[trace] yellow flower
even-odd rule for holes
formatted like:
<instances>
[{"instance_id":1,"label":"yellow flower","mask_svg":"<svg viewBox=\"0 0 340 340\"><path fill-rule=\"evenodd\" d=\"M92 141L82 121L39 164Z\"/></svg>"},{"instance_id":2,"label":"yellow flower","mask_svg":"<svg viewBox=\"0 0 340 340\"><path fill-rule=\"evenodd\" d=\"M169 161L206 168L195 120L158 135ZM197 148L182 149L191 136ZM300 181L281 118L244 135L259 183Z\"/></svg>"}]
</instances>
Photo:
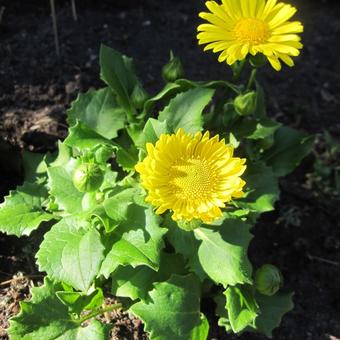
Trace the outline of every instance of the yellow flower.
<instances>
[{"instance_id":1,"label":"yellow flower","mask_svg":"<svg viewBox=\"0 0 340 340\"><path fill-rule=\"evenodd\" d=\"M211 139L208 131L203 136L200 131L194 135L185 133L183 129L179 129L176 134L162 134L154 146L151 142L146 145L147 155L145 159L137 164L135 168L140 174L142 186L149 192L146 201L157 207L156 213L161 214L168 210L173 211L172 219L177 220L189 221L193 219L199 219L206 223L210 223L217 218L222 216L221 208L225 207L225 202L229 201L234 197L243 197L242 187L246 184L240 177L245 170L245 159L233 158L233 147L226 145L224 140L219 140L218 134Z\"/></svg>"},{"instance_id":2,"label":"yellow flower","mask_svg":"<svg viewBox=\"0 0 340 340\"><path fill-rule=\"evenodd\" d=\"M205 23L198 26L198 36L199 44L207 44L203 50L208 50L212 49L214 53L220 53L218 60L222 62L226 61L230 66L237 61L245 59L248 54L254 55L261 53L266 56L273 68L278 71L281 69L281 65L280 60L289 66L295 65L292 57L298 56L302 47L301 38L297 33L303 32L303 25L298 21L287 21L298 11L294 7L288 4L281 3L276 0L222 0L222 4L212 1L207 1L206 4L211 13L202 12L198 15L210 23Z\"/></svg>"}]
</instances>

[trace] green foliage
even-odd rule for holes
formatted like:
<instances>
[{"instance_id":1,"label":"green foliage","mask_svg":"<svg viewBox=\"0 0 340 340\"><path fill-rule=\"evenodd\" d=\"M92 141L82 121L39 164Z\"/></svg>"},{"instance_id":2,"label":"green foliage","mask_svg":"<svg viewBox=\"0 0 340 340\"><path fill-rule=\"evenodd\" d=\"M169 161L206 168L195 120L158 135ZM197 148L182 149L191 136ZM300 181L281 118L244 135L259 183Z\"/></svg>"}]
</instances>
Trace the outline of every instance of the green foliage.
<instances>
[{"instance_id":1,"label":"green foliage","mask_svg":"<svg viewBox=\"0 0 340 340\"><path fill-rule=\"evenodd\" d=\"M0 231L19 236L28 235L45 221L50 223L36 256L39 269L47 273L44 286L32 289L32 300L21 303L21 313L11 320L9 332L12 339L108 339L108 328L92 318L107 311L101 308L109 285L113 294L126 300L131 312L142 319L152 339L166 340L179 339L206 340L209 332L209 322L201 312L201 298L215 296L220 325L228 332L256 331L270 336L284 314L292 308L291 295L271 290L272 296L260 295L265 292L260 286L247 255L248 247L253 236L250 231L260 214L274 209L274 205L279 196L278 178L292 171L308 153L313 141L310 136L280 124L266 116L264 91L257 82L255 89L225 81L210 81L198 82L179 78L178 73L160 92L149 97L134 72L131 60L103 44L100 53L101 78L106 85L102 88L79 95L66 114L70 126L67 137L53 154L42 155L25 152L23 158L26 182L10 193L0 207ZM247 169L242 177L246 182L244 197L229 202L220 219L209 226L197 220L175 222L171 217L171 211L158 216L151 205L145 201L146 193L135 170L135 165L146 156L148 143L156 144L162 134L175 134L180 127L191 133L207 130L224 138L236 148L235 155L247 158Z\"/></svg>"},{"instance_id":2,"label":"green foliage","mask_svg":"<svg viewBox=\"0 0 340 340\"><path fill-rule=\"evenodd\" d=\"M44 339L48 340L57 339L87 339L102 340L107 339L109 327L102 325L98 320L94 320L84 328L81 324L81 319L76 319L69 313L66 305L61 302L56 294L63 289L61 283L55 283L46 277L43 287L32 288L32 299L28 302L21 302L21 313L10 320L10 327L8 331L11 339L15 340L24 339Z\"/></svg>"},{"instance_id":3,"label":"green foliage","mask_svg":"<svg viewBox=\"0 0 340 340\"><path fill-rule=\"evenodd\" d=\"M9 195L5 198L5 202L0 205L0 231L7 233L9 235L17 235L15 236L29 235L34 230L38 228L42 222L51 220L55 217L46 211L42 206L48 195L45 187L41 185L27 182L22 186L18 187L16 191L11 191Z\"/></svg>"},{"instance_id":4,"label":"green foliage","mask_svg":"<svg viewBox=\"0 0 340 340\"><path fill-rule=\"evenodd\" d=\"M158 283L154 284L154 289L150 292L151 302L147 303L141 301L133 305L130 309L132 312L144 321L146 329L151 335L152 339L165 340L180 339L178 340L196 339L200 339L191 337L193 330L202 323L200 311L200 284L198 278L191 274L184 276L173 275L167 282Z\"/></svg>"}]
</instances>

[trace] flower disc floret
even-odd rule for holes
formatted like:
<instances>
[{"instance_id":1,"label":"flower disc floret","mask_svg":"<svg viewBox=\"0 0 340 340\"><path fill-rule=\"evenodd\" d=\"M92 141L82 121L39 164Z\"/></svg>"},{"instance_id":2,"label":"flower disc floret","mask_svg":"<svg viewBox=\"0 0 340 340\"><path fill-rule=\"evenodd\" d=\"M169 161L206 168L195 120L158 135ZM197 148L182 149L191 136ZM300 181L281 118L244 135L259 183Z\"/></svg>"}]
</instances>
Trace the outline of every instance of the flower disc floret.
<instances>
[{"instance_id":1,"label":"flower disc floret","mask_svg":"<svg viewBox=\"0 0 340 340\"><path fill-rule=\"evenodd\" d=\"M151 142L146 145L147 155L144 160L136 165L136 169L140 174L142 186L148 191L146 201L157 207L156 213L161 214L168 210L173 211L172 218L176 220L190 221L194 219L200 219L205 223L209 223L222 216L221 208L225 207L225 203L230 201L233 197L238 198L243 196L242 188L246 184L240 177L245 170L245 159L233 157L233 147L225 144L225 140L219 140L218 134L211 139L209 131L202 135L201 131L194 135L185 133L183 129L179 129L176 134L162 134L154 146Z\"/></svg>"},{"instance_id":2,"label":"flower disc floret","mask_svg":"<svg viewBox=\"0 0 340 340\"><path fill-rule=\"evenodd\" d=\"M303 25L298 21L288 21L298 11L293 6L272 0L222 0L222 4L219 4L215 1L206 1L206 6L210 12L203 12L198 15L208 22L198 26L198 36L199 44L206 44L204 50L212 50L216 53L220 53L218 60L221 62L227 62L230 66L237 61L245 59L248 54L254 55L261 53L266 57L275 70L281 70L281 61L290 66L294 65L293 57L298 56L302 47L301 39L298 33L303 32Z\"/></svg>"}]
</instances>

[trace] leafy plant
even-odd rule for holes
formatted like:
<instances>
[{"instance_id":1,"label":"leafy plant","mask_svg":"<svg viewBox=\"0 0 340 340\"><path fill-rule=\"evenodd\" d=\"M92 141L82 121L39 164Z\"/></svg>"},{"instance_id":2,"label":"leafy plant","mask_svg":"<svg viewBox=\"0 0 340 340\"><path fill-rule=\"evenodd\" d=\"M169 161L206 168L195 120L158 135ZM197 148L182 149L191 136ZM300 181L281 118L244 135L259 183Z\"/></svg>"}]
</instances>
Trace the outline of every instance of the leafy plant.
<instances>
[{"instance_id":1,"label":"leafy plant","mask_svg":"<svg viewBox=\"0 0 340 340\"><path fill-rule=\"evenodd\" d=\"M292 295L278 291L279 283L266 296L256 289L254 272L247 256L247 249L252 238L251 229L261 213L273 210L279 195L278 178L291 172L311 148L314 139L301 132L283 126L266 115L264 93L257 81L250 97L245 86L223 81L194 82L186 79L178 79L168 83L158 94L148 97L134 71L132 60L103 45L100 52L101 77L106 87L79 95L68 111L69 134L53 154L40 155L24 152L26 182L6 197L0 211L0 230L10 235L28 235L38 228L45 228L45 235L36 257L39 270L47 273L43 286L32 290L32 300L21 303L21 313L10 321L9 333L12 339L74 339L78 338L105 339L110 326L101 324L95 317L101 313L123 307L119 305L102 307L109 282L112 294L126 299L129 311L141 319L152 339L207 339L209 324L201 309L202 297L214 298L219 324L229 332L257 331L270 336L284 314L292 308ZM149 203L145 202L146 193L135 170L135 165L146 157L150 143L154 144L164 134L171 135L181 129L194 134L207 128L237 148L235 153L247 159L245 195L230 202L220 218L211 223L174 221L168 211L158 215ZM158 114L153 109L163 107Z\"/></svg>"}]
</instances>

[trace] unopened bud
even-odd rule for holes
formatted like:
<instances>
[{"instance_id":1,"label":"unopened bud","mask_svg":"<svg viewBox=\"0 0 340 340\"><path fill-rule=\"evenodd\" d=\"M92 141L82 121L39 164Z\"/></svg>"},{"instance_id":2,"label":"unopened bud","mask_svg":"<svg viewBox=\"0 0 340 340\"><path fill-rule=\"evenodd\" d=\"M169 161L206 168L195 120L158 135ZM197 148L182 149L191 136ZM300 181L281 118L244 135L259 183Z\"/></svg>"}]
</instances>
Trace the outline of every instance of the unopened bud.
<instances>
[{"instance_id":1,"label":"unopened bud","mask_svg":"<svg viewBox=\"0 0 340 340\"><path fill-rule=\"evenodd\" d=\"M238 96L234 99L234 105L235 109L238 114L243 116L252 114L255 112L256 108L256 103L257 97L256 92L252 91L245 94L242 94Z\"/></svg>"},{"instance_id":2,"label":"unopened bud","mask_svg":"<svg viewBox=\"0 0 340 340\"><path fill-rule=\"evenodd\" d=\"M131 95L131 99L132 103L137 109L141 109L148 98L149 97L147 93L139 83L138 82L135 86Z\"/></svg>"},{"instance_id":3,"label":"unopened bud","mask_svg":"<svg viewBox=\"0 0 340 340\"><path fill-rule=\"evenodd\" d=\"M102 171L98 165L93 163L84 163L77 167L73 175L73 183L76 188L81 192L92 192L97 190L101 185L103 181L104 176Z\"/></svg>"},{"instance_id":4,"label":"unopened bud","mask_svg":"<svg viewBox=\"0 0 340 340\"><path fill-rule=\"evenodd\" d=\"M165 81L169 82L173 82L183 77L183 73L184 75L182 64L179 58L174 56L171 52L170 57L170 61L163 67L162 72L163 77Z\"/></svg>"},{"instance_id":5,"label":"unopened bud","mask_svg":"<svg viewBox=\"0 0 340 340\"><path fill-rule=\"evenodd\" d=\"M255 287L260 293L264 295L271 296L275 294L281 287L283 283L283 277L281 273L278 268L270 264L265 264L256 271L255 276Z\"/></svg>"}]
</instances>

